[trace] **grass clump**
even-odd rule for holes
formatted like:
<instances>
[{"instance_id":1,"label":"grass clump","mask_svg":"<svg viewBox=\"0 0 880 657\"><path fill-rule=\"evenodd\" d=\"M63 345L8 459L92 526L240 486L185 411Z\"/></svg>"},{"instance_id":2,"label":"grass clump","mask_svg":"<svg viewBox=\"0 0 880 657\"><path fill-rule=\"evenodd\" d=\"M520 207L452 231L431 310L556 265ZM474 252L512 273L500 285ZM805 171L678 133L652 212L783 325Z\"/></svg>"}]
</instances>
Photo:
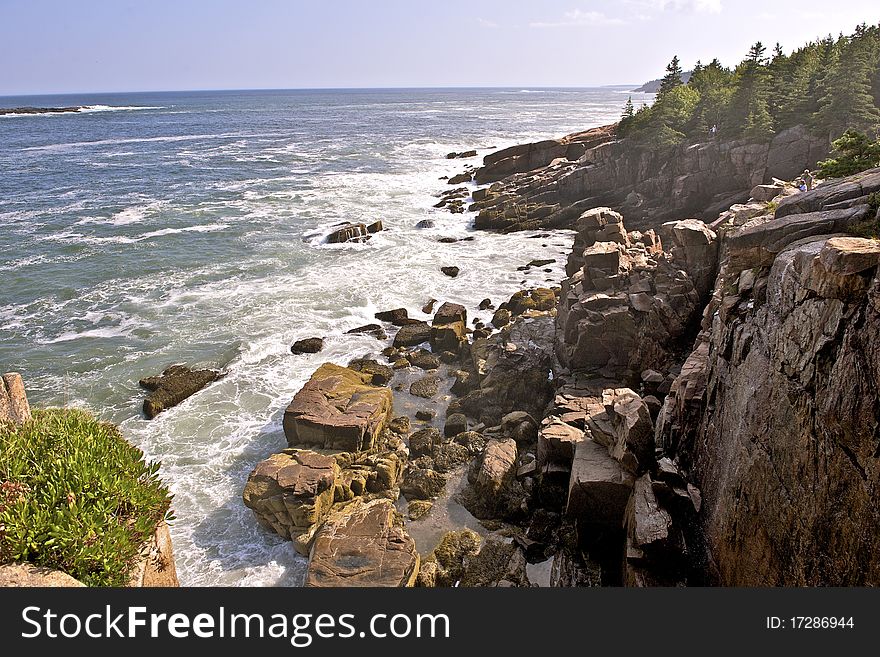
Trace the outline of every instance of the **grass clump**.
<instances>
[{"instance_id":1,"label":"grass clump","mask_svg":"<svg viewBox=\"0 0 880 657\"><path fill-rule=\"evenodd\" d=\"M85 411L65 409L34 410L32 420L20 426L0 421L0 563L19 561L60 570L91 586L125 586L142 549L160 521L173 519L170 513L171 495L158 477L159 463L145 463L143 453L125 440L116 426L99 421Z\"/></svg>"}]
</instances>

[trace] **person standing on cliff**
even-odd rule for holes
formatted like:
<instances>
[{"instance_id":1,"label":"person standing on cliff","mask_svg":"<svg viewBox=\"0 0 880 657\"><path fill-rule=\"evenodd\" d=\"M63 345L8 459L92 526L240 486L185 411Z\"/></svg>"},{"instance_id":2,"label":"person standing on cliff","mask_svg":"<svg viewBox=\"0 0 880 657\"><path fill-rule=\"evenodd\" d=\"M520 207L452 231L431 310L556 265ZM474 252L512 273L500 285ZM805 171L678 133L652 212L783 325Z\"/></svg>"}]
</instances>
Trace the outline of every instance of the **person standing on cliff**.
<instances>
[{"instance_id":1,"label":"person standing on cliff","mask_svg":"<svg viewBox=\"0 0 880 657\"><path fill-rule=\"evenodd\" d=\"M810 169L805 169L804 173L803 173L802 177L805 183L806 191L810 191L813 187L814 179L809 170Z\"/></svg>"},{"instance_id":2,"label":"person standing on cliff","mask_svg":"<svg viewBox=\"0 0 880 657\"><path fill-rule=\"evenodd\" d=\"M713 124L710 130L711 137L714 139L716 135L717 131L717 125Z\"/></svg>"}]
</instances>

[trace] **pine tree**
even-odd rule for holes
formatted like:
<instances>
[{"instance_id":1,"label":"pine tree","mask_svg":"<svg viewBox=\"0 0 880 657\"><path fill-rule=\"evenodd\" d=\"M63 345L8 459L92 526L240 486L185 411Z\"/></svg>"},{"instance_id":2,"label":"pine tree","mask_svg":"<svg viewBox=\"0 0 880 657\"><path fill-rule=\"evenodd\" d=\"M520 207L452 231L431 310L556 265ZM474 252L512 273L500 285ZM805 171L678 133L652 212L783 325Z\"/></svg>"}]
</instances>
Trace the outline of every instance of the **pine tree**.
<instances>
[{"instance_id":1,"label":"pine tree","mask_svg":"<svg viewBox=\"0 0 880 657\"><path fill-rule=\"evenodd\" d=\"M679 59L676 54L666 68L666 75L662 78L660 87L658 93L658 99L676 87L682 85L682 76L683 72L680 63Z\"/></svg>"},{"instance_id":2,"label":"pine tree","mask_svg":"<svg viewBox=\"0 0 880 657\"><path fill-rule=\"evenodd\" d=\"M849 128L855 129L875 134L880 126L880 111L875 104L871 87L872 65L872 56L867 43L860 39L843 39L838 54L822 79L818 110L814 115L814 124L819 128L828 132L830 138L836 138Z\"/></svg>"},{"instance_id":3,"label":"pine tree","mask_svg":"<svg viewBox=\"0 0 880 657\"><path fill-rule=\"evenodd\" d=\"M766 61L764 54L766 50L761 42L757 42L751 47L747 56L737 69L737 86L729 108L727 120L727 131L736 136L742 136L752 139L763 140L773 135L773 122L769 112Z\"/></svg>"},{"instance_id":4,"label":"pine tree","mask_svg":"<svg viewBox=\"0 0 880 657\"><path fill-rule=\"evenodd\" d=\"M634 107L631 96L629 96L624 108L622 116L623 119L632 119L635 113Z\"/></svg>"}]
</instances>

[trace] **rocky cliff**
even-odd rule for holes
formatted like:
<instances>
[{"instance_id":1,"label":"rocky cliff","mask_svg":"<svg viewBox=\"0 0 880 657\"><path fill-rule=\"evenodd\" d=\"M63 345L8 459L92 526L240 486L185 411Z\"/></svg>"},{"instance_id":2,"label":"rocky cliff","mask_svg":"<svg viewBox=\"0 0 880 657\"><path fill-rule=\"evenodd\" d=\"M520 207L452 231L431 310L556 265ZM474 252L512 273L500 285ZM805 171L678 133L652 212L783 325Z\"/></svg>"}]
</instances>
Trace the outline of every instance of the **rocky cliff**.
<instances>
[{"instance_id":1,"label":"rocky cliff","mask_svg":"<svg viewBox=\"0 0 880 657\"><path fill-rule=\"evenodd\" d=\"M748 197L748 189L770 180L771 176L789 180L827 154L828 142L812 135L802 126L781 131L769 142L728 141L714 140L661 149L649 149L615 137L615 126L606 126L558 139L516 146L485 156L483 166L474 173L478 184L493 184L476 194L471 209L478 212L475 227L508 231L540 227L571 227L583 211L594 207L609 206L623 213L630 228L654 227L665 221L689 217L711 220L723 209Z\"/></svg>"},{"instance_id":2,"label":"rocky cliff","mask_svg":"<svg viewBox=\"0 0 880 657\"><path fill-rule=\"evenodd\" d=\"M557 349L561 363L558 395L543 423L538 452L545 472L568 472L567 513L578 520L581 546L608 559L609 543L596 547L597 528L623 532L611 540L610 552L624 556L620 580L629 585L712 583L727 585L870 585L880 583L880 461L880 352L877 347L880 330L880 241L858 236L878 229L879 169L800 194L785 186L754 189L752 197L775 196L773 205L757 200L722 213L711 229L696 220L670 222L654 232L625 232L620 215L606 208L583 212L557 319ZM690 353L680 351L681 338L694 339Z\"/></svg>"}]
</instances>

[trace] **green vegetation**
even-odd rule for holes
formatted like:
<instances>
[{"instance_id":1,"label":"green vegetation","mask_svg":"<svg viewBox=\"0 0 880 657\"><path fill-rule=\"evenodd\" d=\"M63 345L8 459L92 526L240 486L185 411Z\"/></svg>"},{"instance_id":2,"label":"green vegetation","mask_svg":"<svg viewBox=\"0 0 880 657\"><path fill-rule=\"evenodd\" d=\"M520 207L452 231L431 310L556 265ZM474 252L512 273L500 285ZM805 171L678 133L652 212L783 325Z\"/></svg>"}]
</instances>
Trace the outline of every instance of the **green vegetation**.
<instances>
[{"instance_id":1,"label":"green vegetation","mask_svg":"<svg viewBox=\"0 0 880 657\"><path fill-rule=\"evenodd\" d=\"M34 411L32 421L17 427L10 423L0 423L0 563L23 561L64 571L90 586L125 586L141 550L161 520L170 520L170 494L158 477L159 463L145 463L142 452L128 443L114 425L101 422L82 410L52 410Z\"/></svg>"},{"instance_id":2,"label":"green vegetation","mask_svg":"<svg viewBox=\"0 0 880 657\"><path fill-rule=\"evenodd\" d=\"M827 178L832 178L848 176L880 165L880 140L871 140L867 135L850 129L834 142L831 157L818 163L820 177Z\"/></svg>"},{"instance_id":3,"label":"green vegetation","mask_svg":"<svg viewBox=\"0 0 880 657\"><path fill-rule=\"evenodd\" d=\"M680 82L681 66L676 55L668 65L654 104L634 112L629 100L619 127L619 135L631 138L634 142L653 147L672 146L688 140L704 140L711 137L765 141L782 130L802 123L833 140L851 128L875 137L880 126L880 26L861 25L850 36L828 37L808 44L788 55L777 44L769 58L762 42L754 44L743 61L733 69L726 68L716 59L704 66L698 61L688 84Z\"/></svg>"}]
</instances>

